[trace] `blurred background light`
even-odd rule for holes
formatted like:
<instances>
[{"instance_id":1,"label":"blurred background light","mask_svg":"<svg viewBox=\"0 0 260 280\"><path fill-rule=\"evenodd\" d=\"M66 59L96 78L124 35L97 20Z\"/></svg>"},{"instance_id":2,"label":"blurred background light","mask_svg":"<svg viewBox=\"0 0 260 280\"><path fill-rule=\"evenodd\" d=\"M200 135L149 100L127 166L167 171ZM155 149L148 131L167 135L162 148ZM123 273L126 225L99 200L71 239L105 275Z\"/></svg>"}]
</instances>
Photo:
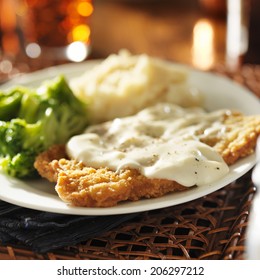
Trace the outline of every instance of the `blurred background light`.
<instances>
[{"instance_id":1,"label":"blurred background light","mask_svg":"<svg viewBox=\"0 0 260 280\"><path fill-rule=\"evenodd\" d=\"M81 24L73 28L71 33L72 39L72 41L81 41L88 42L90 35L90 28L89 26L85 24Z\"/></svg>"},{"instance_id":2,"label":"blurred background light","mask_svg":"<svg viewBox=\"0 0 260 280\"><path fill-rule=\"evenodd\" d=\"M210 68L214 63L215 58L214 55L214 30L212 25L210 21L205 19L200 19L195 25L193 31L193 36L192 55L192 59L193 65L201 69L205 70Z\"/></svg>"},{"instance_id":3,"label":"blurred background light","mask_svg":"<svg viewBox=\"0 0 260 280\"><path fill-rule=\"evenodd\" d=\"M27 55L31 58L38 58L41 54L41 47L36 43L31 43L27 45L25 50Z\"/></svg>"},{"instance_id":4,"label":"blurred background light","mask_svg":"<svg viewBox=\"0 0 260 280\"><path fill-rule=\"evenodd\" d=\"M80 62L84 60L85 60L88 55L88 46L84 43L79 41L71 43L67 48L66 53L68 59L75 62Z\"/></svg>"},{"instance_id":5,"label":"blurred background light","mask_svg":"<svg viewBox=\"0 0 260 280\"><path fill-rule=\"evenodd\" d=\"M7 74L11 72L13 67L11 62L8 60L4 60L0 62L0 71L6 74Z\"/></svg>"},{"instance_id":6,"label":"blurred background light","mask_svg":"<svg viewBox=\"0 0 260 280\"><path fill-rule=\"evenodd\" d=\"M79 3L77 7L77 10L80 15L86 17L90 16L93 12L94 8L93 10L93 6L90 2L84 1L83 1Z\"/></svg>"}]
</instances>

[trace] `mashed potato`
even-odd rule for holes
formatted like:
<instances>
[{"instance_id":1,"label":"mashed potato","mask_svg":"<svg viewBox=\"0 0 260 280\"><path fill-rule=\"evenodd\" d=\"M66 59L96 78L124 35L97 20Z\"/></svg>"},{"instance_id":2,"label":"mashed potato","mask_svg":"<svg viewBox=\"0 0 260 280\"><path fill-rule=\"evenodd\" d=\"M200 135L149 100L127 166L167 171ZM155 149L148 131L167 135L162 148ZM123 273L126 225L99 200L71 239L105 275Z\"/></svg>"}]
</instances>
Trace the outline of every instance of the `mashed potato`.
<instances>
[{"instance_id":1,"label":"mashed potato","mask_svg":"<svg viewBox=\"0 0 260 280\"><path fill-rule=\"evenodd\" d=\"M139 55L131 55L126 51L122 51L117 54L113 54L92 69L88 71L81 76L72 80L70 85L75 94L81 99L89 104L88 108L92 123L97 123L113 119L116 117L125 117L136 113L146 107L154 104L158 102L170 102L185 107L201 105L201 95L192 89L187 85L187 73L181 69L162 60L153 58L145 54Z\"/></svg>"}]
</instances>

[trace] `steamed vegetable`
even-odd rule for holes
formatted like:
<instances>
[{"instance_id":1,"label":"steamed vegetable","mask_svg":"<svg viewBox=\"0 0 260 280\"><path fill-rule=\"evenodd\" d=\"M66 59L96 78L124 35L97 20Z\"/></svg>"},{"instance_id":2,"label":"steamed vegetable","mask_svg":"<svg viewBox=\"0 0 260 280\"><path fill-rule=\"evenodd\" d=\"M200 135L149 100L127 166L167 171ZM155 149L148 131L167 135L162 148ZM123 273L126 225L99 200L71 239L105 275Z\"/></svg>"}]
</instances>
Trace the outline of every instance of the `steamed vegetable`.
<instances>
[{"instance_id":1,"label":"steamed vegetable","mask_svg":"<svg viewBox=\"0 0 260 280\"><path fill-rule=\"evenodd\" d=\"M60 76L43 84L35 90L23 88L19 88L13 89L7 93L0 93L0 169L11 176L20 178L29 177L34 177L37 173L33 166L35 158L38 154L54 144L64 144L70 137L83 131L87 124L86 106L75 97L63 76Z\"/></svg>"},{"instance_id":2,"label":"steamed vegetable","mask_svg":"<svg viewBox=\"0 0 260 280\"><path fill-rule=\"evenodd\" d=\"M12 118L16 116L15 115L20 106L20 104L23 93L22 89L17 88L9 92L0 92L0 120L7 120Z\"/></svg>"}]
</instances>

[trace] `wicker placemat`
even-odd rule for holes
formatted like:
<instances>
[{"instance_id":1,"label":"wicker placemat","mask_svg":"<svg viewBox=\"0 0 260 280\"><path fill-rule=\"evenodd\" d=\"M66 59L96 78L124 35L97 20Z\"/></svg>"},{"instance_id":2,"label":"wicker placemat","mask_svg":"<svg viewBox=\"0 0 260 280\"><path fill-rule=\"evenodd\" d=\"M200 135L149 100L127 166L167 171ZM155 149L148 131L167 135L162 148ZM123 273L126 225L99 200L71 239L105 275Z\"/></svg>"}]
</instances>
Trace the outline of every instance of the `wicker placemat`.
<instances>
[{"instance_id":1,"label":"wicker placemat","mask_svg":"<svg viewBox=\"0 0 260 280\"><path fill-rule=\"evenodd\" d=\"M255 189L251 181L251 171L241 178L218 191L191 202L168 208L140 213L137 217L120 225L116 228L99 236L90 239L75 246L67 247L44 254L38 254L21 245L0 246L0 259L58 259L62 260L85 259L127 259L223 259L245 259L245 243L247 223L253 198L255 193ZM227 72L224 67L218 66L217 72L222 73L242 84L246 85L260 97L260 66L246 65L236 73Z\"/></svg>"}]
</instances>

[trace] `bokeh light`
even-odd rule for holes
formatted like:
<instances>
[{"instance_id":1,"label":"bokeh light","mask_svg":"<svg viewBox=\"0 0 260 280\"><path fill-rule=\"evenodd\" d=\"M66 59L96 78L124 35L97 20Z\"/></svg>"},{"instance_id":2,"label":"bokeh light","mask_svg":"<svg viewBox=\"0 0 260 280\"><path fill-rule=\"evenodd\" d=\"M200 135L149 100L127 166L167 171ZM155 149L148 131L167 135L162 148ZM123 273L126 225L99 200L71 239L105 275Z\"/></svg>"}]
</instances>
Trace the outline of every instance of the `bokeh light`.
<instances>
[{"instance_id":1,"label":"bokeh light","mask_svg":"<svg viewBox=\"0 0 260 280\"><path fill-rule=\"evenodd\" d=\"M193 36L192 55L192 59L193 65L201 69L206 70L210 68L214 63L215 58L214 41L214 31L211 22L205 19L200 19L195 25L193 31Z\"/></svg>"},{"instance_id":2,"label":"bokeh light","mask_svg":"<svg viewBox=\"0 0 260 280\"><path fill-rule=\"evenodd\" d=\"M72 43L67 47L66 54L68 59L75 62L80 62L84 60L88 55L88 47L85 43L77 41Z\"/></svg>"},{"instance_id":3,"label":"bokeh light","mask_svg":"<svg viewBox=\"0 0 260 280\"><path fill-rule=\"evenodd\" d=\"M83 2L84 1L80 2L77 6L77 10L80 15L86 17L90 16L93 12L93 5L90 3L85 1Z\"/></svg>"},{"instance_id":4,"label":"bokeh light","mask_svg":"<svg viewBox=\"0 0 260 280\"><path fill-rule=\"evenodd\" d=\"M79 41L88 42L90 35L90 27L88 25L84 24L80 24L72 29L71 33L72 39L72 41Z\"/></svg>"},{"instance_id":5,"label":"bokeh light","mask_svg":"<svg viewBox=\"0 0 260 280\"><path fill-rule=\"evenodd\" d=\"M27 45L26 48L26 53L29 57L34 58L36 58L40 56L41 54L41 47L36 43L31 43Z\"/></svg>"}]
</instances>

